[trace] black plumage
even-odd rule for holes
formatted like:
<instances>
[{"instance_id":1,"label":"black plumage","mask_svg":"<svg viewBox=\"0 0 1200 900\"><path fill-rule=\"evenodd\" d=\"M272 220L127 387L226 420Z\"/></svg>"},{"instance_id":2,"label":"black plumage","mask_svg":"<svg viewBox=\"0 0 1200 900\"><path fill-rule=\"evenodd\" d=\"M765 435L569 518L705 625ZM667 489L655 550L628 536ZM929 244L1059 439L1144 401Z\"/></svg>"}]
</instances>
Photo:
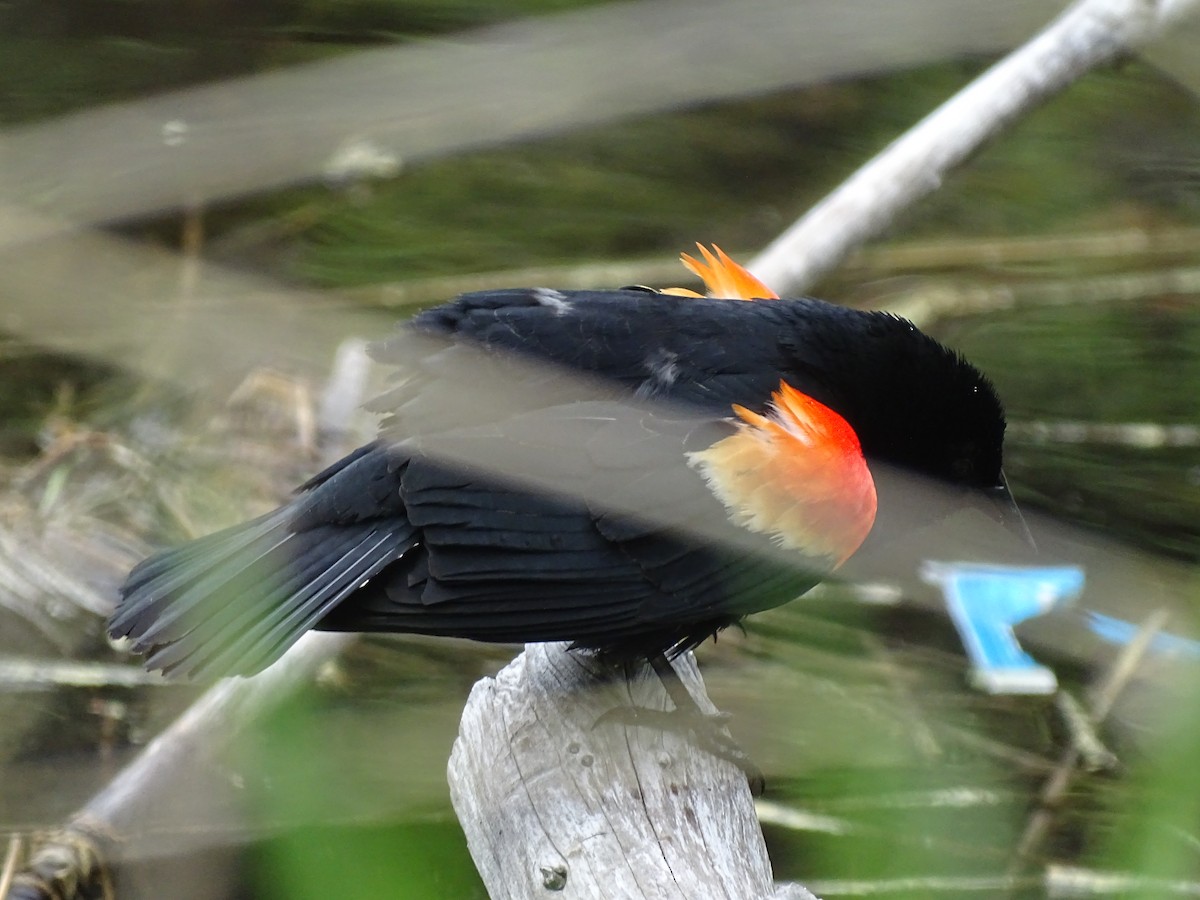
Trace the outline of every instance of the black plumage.
<instances>
[{"instance_id":1,"label":"black plumage","mask_svg":"<svg viewBox=\"0 0 1200 900\"><path fill-rule=\"evenodd\" d=\"M523 289L472 293L418 315L403 335L378 347L377 356L400 367L399 383L374 404L384 415L380 438L308 481L291 503L259 519L158 554L132 571L109 627L114 635L131 637L149 666L191 675L253 672L272 662L308 628L426 633L498 641L564 640L625 655L648 655L692 645L747 614L785 602L815 584L827 562L779 552L772 538L737 527L686 456L733 433L732 404L762 413L781 380L837 411L854 428L869 463L896 466L968 488L998 488L1004 420L995 392L979 372L902 319L805 300L742 301L681 298L637 291L590 292ZM449 397L472 400L466 421Z\"/></svg>"}]
</instances>

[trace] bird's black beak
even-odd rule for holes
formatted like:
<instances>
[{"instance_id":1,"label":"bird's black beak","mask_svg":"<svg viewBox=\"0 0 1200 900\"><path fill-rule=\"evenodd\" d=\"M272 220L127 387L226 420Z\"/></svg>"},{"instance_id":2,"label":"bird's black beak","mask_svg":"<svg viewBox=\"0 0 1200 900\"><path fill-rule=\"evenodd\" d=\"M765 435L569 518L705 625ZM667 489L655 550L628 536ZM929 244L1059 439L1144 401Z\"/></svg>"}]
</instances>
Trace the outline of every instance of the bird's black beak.
<instances>
[{"instance_id":1,"label":"bird's black beak","mask_svg":"<svg viewBox=\"0 0 1200 900\"><path fill-rule=\"evenodd\" d=\"M1032 552L1037 553L1037 545L1019 508L1012 497L1006 477L1001 471L1001 484L985 491L988 501L986 510L990 518L997 522L1023 542Z\"/></svg>"}]
</instances>

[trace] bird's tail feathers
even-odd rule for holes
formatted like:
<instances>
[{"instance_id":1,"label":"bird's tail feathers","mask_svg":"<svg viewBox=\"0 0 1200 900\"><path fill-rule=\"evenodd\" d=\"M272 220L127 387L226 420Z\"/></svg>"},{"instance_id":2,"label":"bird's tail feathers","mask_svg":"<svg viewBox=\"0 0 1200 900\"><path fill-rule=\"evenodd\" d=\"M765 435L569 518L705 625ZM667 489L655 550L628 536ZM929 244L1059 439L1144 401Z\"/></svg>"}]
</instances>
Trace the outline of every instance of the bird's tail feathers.
<instances>
[{"instance_id":1,"label":"bird's tail feathers","mask_svg":"<svg viewBox=\"0 0 1200 900\"><path fill-rule=\"evenodd\" d=\"M377 520L292 531L290 509L286 507L258 519L157 554L134 569L122 590L122 599L108 626L113 637L131 637L136 651L147 655L147 667L192 677L251 674L269 665L349 594L403 554L412 545L413 527L404 520Z\"/></svg>"}]
</instances>

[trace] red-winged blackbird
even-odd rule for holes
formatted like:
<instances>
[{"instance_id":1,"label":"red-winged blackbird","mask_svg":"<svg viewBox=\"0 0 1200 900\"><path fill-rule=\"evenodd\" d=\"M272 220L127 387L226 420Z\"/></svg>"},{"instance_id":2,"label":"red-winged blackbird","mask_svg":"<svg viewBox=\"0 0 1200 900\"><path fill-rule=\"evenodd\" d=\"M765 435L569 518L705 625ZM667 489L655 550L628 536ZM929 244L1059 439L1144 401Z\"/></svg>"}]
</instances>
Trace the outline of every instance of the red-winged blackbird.
<instances>
[{"instance_id":1,"label":"red-winged blackbird","mask_svg":"<svg viewBox=\"0 0 1200 900\"><path fill-rule=\"evenodd\" d=\"M1001 406L989 381L960 357L892 314L851 310L810 299L778 299L722 253L703 264L684 258L723 297L771 297L753 303L631 288L616 291L496 290L468 294L414 317L410 327L427 342L419 352L403 336L380 347L378 357L399 364L404 379L376 404L386 415L380 437L308 481L289 504L258 519L160 553L132 570L110 625L113 636L130 636L150 667L191 675L251 673L273 662L307 629L424 633L505 642L562 640L620 655L650 657L692 646L746 615L801 595L860 546L877 520L935 516L939 510L902 508L884 473L893 468L949 483L951 506L971 496L1003 499ZM465 394L477 400L468 421L446 412L445 401ZM487 401L500 384L508 390L505 404ZM596 388L584 390L567 372L588 376Z\"/></svg>"}]
</instances>

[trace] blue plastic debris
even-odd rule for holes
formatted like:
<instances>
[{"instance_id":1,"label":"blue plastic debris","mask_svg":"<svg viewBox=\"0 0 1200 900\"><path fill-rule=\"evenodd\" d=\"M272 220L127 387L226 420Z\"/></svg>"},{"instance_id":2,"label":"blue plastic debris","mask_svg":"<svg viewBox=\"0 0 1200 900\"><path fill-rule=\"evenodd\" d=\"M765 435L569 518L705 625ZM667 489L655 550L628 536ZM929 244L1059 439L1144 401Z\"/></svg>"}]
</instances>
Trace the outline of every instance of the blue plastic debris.
<instances>
[{"instance_id":1,"label":"blue plastic debris","mask_svg":"<svg viewBox=\"0 0 1200 900\"><path fill-rule=\"evenodd\" d=\"M1084 613L1089 628L1099 637L1111 643L1122 645L1130 643L1141 630L1140 626L1130 622L1089 610ZM1169 633L1162 632L1152 637L1149 646L1151 651L1165 655L1195 658L1200 658L1200 641Z\"/></svg>"},{"instance_id":2,"label":"blue plastic debris","mask_svg":"<svg viewBox=\"0 0 1200 900\"><path fill-rule=\"evenodd\" d=\"M971 680L973 685L991 693L1020 694L1049 694L1057 689L1057 680L1053 671L1039 664L1020 647L1013 630L1017 624L1073 602L1084 586L1084 570L1074 566L1044 567L1014 567L962 562L930 562L922 566L922 578L941 587L949 613L972 663Z\"/></svg>"}]
</instances>

